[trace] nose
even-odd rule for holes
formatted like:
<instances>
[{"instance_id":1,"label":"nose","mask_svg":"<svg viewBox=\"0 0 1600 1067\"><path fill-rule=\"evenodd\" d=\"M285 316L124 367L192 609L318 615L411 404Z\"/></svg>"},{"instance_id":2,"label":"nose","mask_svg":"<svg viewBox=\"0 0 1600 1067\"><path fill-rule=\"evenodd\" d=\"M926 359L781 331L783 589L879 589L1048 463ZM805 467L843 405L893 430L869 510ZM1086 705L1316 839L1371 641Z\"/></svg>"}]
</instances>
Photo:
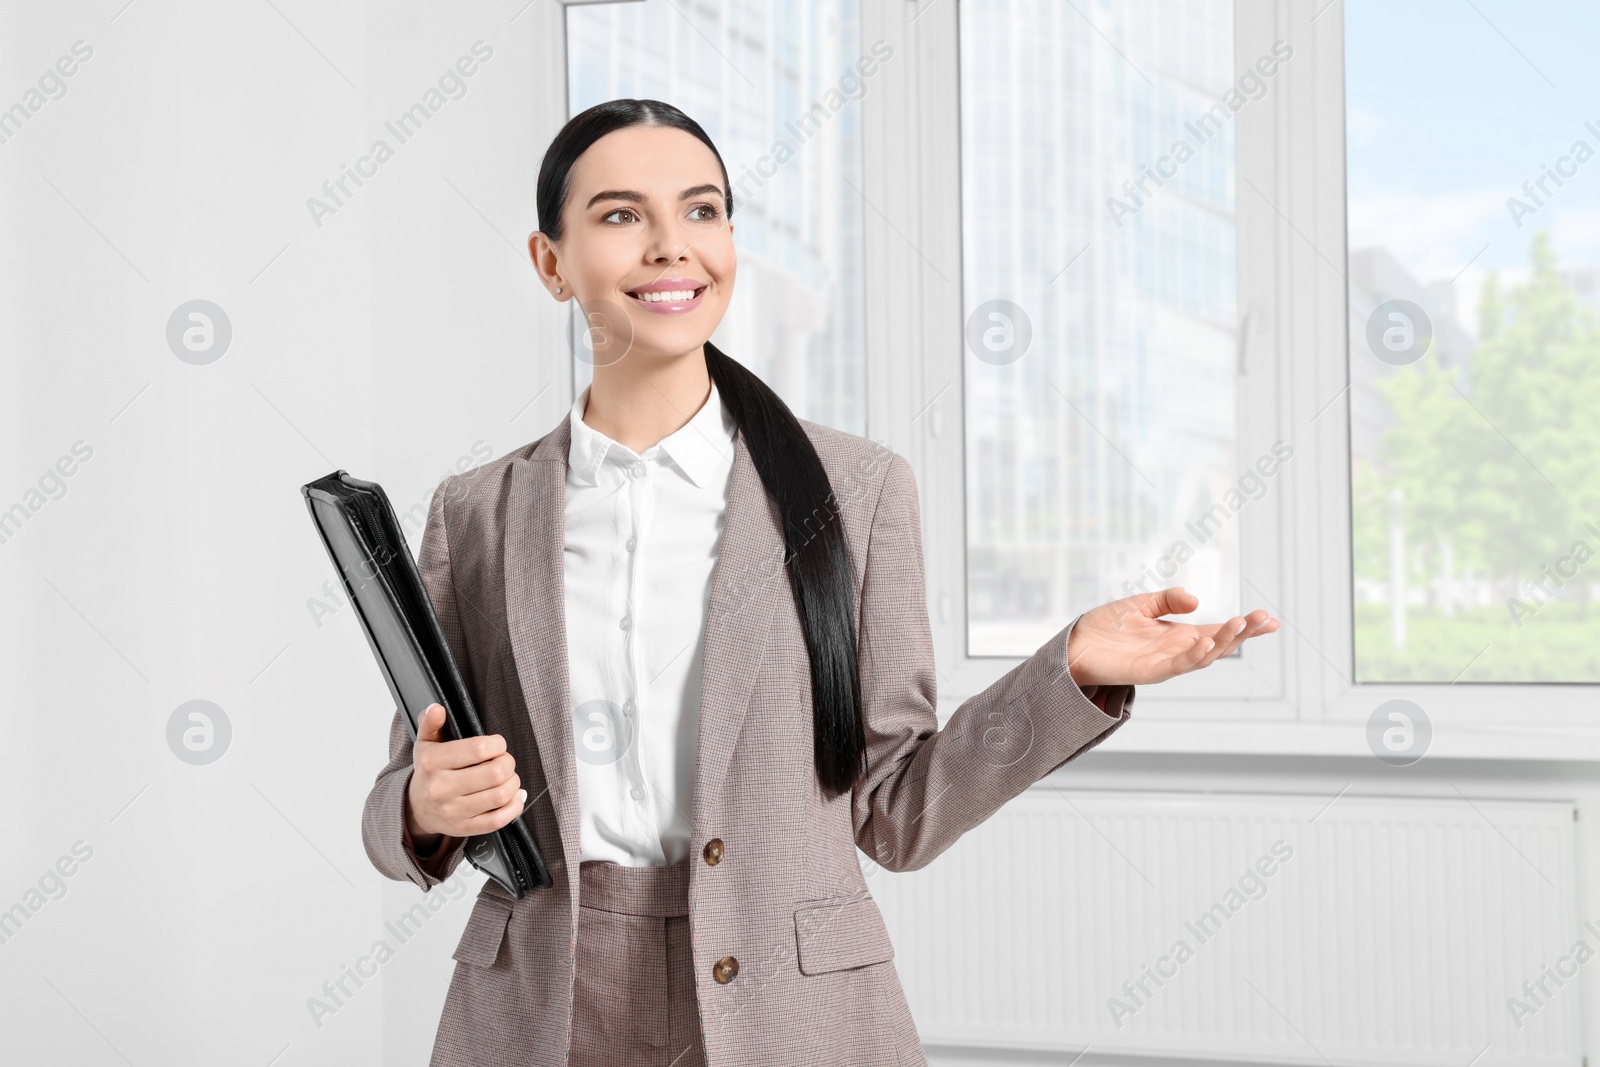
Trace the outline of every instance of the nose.
<instances>
[{"instance_id":1,"label":"nose","mask_svg":"<svg viewBox=\"0 0 1600 1067\"><path fill-rule=\"evenodd\" d=\"M650 256L651 261L659 266L686 260L690 245L687 241L680 240L676 242L669 241L652 245Z\"/></svg>"},{"instance_id":2,"label":"nose","mask_svg":"<svg viewBox=\"0 0 1600 1067\"><path fill-rule=\"evenodd\" d=\"M662 219L649 228L649 241L646 254L650 262L659 265L665 265L686 259L692 243L677 219Z\"/></svg>"}]
</instances>

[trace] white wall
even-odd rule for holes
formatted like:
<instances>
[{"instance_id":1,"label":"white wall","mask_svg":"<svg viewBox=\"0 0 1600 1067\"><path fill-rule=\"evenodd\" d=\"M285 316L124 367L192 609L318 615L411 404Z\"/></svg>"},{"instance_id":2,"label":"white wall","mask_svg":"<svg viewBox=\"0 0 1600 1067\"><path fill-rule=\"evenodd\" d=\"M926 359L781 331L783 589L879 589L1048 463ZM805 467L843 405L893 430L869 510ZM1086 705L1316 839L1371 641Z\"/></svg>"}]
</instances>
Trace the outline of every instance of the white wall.
<instances>
[{"instance_id":1,"label":"white wall","mask_svg":"<svg viewBox=\"0 0 1600 1067\"><path fill-rule=\"evenodd\" d=\"M474 465L544 434L571 402L560 324L525 259L538 161L564 110L564 72L549 56L562 20L556 4L303 3L113 2L0 6L0 108L17 103L76 41L88 56L0 147L0 399L0 508L24 505L0 544L0 662L10 705L0 757L0 804L11 814L12 844L0 866L0 907L39 905L0 949L6 1063L425 1063L470 896L448 902L370 981L318 1027L306 1003L422 895L371 870L360 840L361 805L385 754L392 705L358 629L342 609L318 620L311 607L333 574L298 487L338 467L383 482L400 511L422 502L458 458ZM230 347L206 366L179 360L164 336L174 308L197 297L216 303L232 325ZM232 728L224 756L207 766L185 764L167 745L168 720L182 703L214 701ZM407 144L383 129L481 39L494 52ZM396 152L319 227L306 202L382 136ZM82 440L71 476L28 494ZM60 858L74 872L57 886L45 874ZM459 894L474 893L482 877L467 869Z\"/></svg>"}]
</instances>

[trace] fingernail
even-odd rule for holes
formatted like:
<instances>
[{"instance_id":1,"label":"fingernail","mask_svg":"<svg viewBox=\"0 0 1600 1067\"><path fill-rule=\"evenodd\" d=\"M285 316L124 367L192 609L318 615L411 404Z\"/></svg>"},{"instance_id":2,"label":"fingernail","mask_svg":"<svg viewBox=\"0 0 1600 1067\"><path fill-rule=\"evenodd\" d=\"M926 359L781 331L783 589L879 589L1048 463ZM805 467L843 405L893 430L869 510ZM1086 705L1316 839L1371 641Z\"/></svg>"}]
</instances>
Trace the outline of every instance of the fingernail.
<instances>
[{"instance_id":1,"label":"fingernail","mask_svg":"<svg viewBox=\"0 0 1600 1067\"><path fill-rule=\"evenodd\" d=\"M1247 624L1246 620L1242 620L1235 628L1233 632L1236 635L1243 632Z\"/></svg>"},{"instance_id":2,"label":"fingernail","mask_svg":"<svg viewBox=\"0 0 1600 1067\"><path fill-rule=\"evenodd\" d=\"M527 793L526 789L520 789L519 792L521 805L525 807L527 800Z\"/></svg>"}]
</instances>

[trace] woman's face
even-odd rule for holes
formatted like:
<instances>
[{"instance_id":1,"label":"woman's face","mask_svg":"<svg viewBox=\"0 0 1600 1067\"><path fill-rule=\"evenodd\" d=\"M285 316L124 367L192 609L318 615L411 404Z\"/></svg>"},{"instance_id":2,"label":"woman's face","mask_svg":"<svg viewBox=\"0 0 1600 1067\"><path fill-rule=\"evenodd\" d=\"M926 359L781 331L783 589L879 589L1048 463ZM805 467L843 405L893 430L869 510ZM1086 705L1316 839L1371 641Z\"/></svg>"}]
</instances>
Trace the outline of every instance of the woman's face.
<instances>
[{"instance_id":1,"label":"woman's face","mask_svg":"<svg viewBox=\"0 0 1600 1067\"><path fill-rule=\"evenodd\" d=\"M608 365L624 356L675 356L699 350L723 318L733 289L736 259L723 193L722 171L713 152L693 135L670 127L635 126L609 133L592 144L575 162L563 218L563 238L554 246L538 231L529 239L534 261L552 294L558 284L563 290L556 298L576 297L588 318L596 365ZM626 321L610 321L619 313Z\"/></svg>"}]
</instances>

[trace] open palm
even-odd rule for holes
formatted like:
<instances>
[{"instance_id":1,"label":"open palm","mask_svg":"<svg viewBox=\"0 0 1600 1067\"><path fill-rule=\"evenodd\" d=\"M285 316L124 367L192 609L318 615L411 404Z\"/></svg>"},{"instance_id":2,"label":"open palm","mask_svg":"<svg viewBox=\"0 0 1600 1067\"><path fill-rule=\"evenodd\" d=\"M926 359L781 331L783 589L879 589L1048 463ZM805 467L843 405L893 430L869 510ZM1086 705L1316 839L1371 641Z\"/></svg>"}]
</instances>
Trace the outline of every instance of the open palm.
<instances>
[{"instance_id":1,"label":"open palm","mask_svg":"<svg viewBox=\"0 0 1600 1067\"><path fill-rule=\"evenodd\" d=\"M1163 620L1163 615L1192 613L1199 605L1199 599L1178 586L1152 593L1135 595L1102 605L1082 615L1069 636L1068 657L1070 675L1080 685L1154 684L1207 666L1248 639L1276 631L1279 623L1262 608L1220 623L1195 624Z\"/></svg>"}]
</instances>

